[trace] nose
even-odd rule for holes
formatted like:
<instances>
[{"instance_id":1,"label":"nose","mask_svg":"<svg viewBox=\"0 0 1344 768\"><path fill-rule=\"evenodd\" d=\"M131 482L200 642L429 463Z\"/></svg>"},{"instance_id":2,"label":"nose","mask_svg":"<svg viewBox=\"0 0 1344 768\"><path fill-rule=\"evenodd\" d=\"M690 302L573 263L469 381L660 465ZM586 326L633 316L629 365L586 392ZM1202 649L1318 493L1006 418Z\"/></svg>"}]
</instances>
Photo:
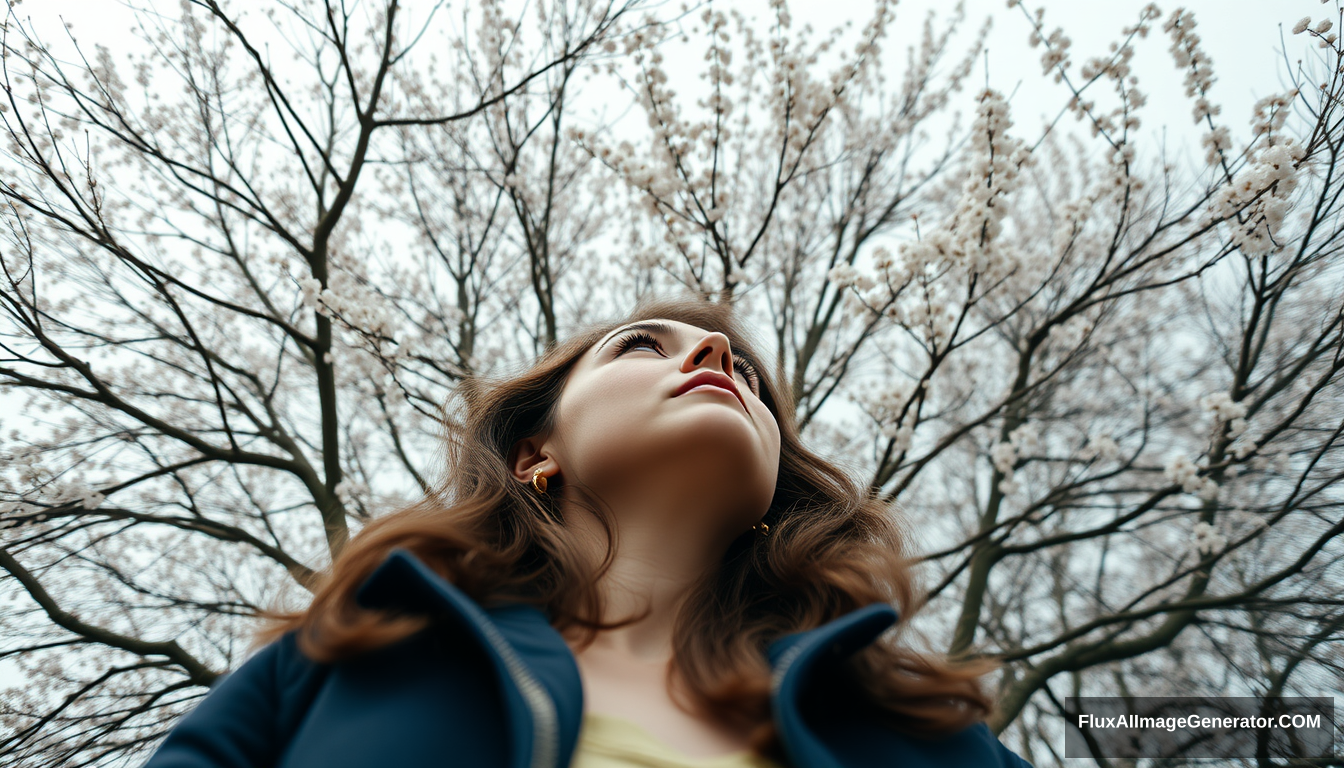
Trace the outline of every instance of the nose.
<instances>
[{"instance_id":1,"label":"nose","mask_svg":"<svg viewBox=\"0 0 1344 768\"><path fill-rule=\"evenodd\" d=\"M690 372L707 363L712 366L718 366L720 371L732 379L734 378L734 365L729 340L722 332L710 332L697 343L692 345L683 361L681 368L682 372Z\"/></svg>"}]
</instances>

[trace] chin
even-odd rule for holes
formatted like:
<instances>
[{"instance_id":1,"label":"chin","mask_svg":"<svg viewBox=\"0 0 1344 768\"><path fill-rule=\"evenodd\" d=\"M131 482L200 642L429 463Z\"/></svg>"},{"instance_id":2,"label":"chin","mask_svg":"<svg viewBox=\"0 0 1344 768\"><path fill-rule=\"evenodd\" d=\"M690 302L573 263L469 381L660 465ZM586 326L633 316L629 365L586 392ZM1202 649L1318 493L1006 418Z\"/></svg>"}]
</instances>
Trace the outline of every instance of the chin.
<instances>
[{"instance_id":1,"label":"chin","mask_svg":"<svg viewBox=\"0 0 1344 768\"><path fill-rule=\"evenodd\" d=\"M756 457L766 449L761 437L753 423L747 420L744 413L735 413L720 405L721 410L716 411L706 407L693 414L686 414L677 427L665 433L669 447L676 446L678 450L719 456L720 462L726 458L732 463L763 461L763 457Z\"/></svg>"}]
</instances>

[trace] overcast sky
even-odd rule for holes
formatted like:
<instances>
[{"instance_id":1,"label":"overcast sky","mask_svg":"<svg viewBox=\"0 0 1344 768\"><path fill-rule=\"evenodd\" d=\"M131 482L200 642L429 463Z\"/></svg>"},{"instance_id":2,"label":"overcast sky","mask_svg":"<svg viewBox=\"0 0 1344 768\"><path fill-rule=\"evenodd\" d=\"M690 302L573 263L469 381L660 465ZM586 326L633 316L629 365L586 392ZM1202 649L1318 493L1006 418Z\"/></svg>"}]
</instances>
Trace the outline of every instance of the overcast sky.
<instances>
[{"instance_id":1,"label":"overcast sky","mask_svg":"<svg viewBox=\"0 0 1344 768\"><path fill-rule=\"evenodd\" d=\"M1292 26L1303 16L1339 18L1336 3L1313 0L1194 0L1183 5L1195 14L1206 53L1213 59L1215 71L1214 100L1224 106L1223 117L1235 132L1245 129L1254 100L1285 88L1281 30L1293 62L1315 52L1314 41L1290 35ZM1042 114L1054 114L1065 97L1063 88L1043 79L1039 65L1041 49L1031 50L1026 43L1030 29L1021 9L1008 9L1004 0L969 0L966 4L968 37L986 15L995 21L988 43L989 85L1007 94L1012 92L1015 120L1022 126L1037 125ZM1147 0L1040 0L1025 3L1031 9L1044 6L1047 30L1061 25L1073 42L1075 68L1090 56L1104 53L1109 42L1118 39L1121 29L1135 20ZM71 23L81 44L101 42L117 50L136 40L127 34L132 20L121 0L31 0L18 7L50 41L60 38L60 17ZM1146 129L1164 123L1190 131L1190 105L1183 95L1182 74L1175 71L1159 21L1152 35L1138 44L1134 69L1151 100L1145 119ZM791 7L796 27L808 22L822 30L851 18L859 28L871 14L872 0L795 0ZM948 0L903 0L896 5L896 18L888 45L888 65L898 71L905 57L896 47L916 38L927 10L950 8ZM762 17L768 11L764 0L738 0L731 6ZM422 16L430 6L429 0L411 0L405 5L410 13ZM176 13L176 1L162 0L156 6ZM1165 18L1177 4L1157 3ZM694 61L690 69L697 72L704 62ZM977 85L984 82L982 71L977 73ZM255 9L267 0L256 0Z\"/></svg>"},{"instance_id":2,"label":"overcast sky","mask_svg":"<svg viewBox=\"0 0 1344 768\"><path fill-rule=\"evenodd\" d=\"M1283 54L1285 43L1291 62L1317 55L1316 41L1290 34L1293 26L1303 16L1339 18L1335 2L1323 5L1319 0L1197 0L1180 4L1157 2L1163 14L1147 38L1137 42L1133 69L1150 101L1143 113L1142 131L1157 131L1165 124L1178 136L1196 137L1191 101L1184 95L1184 73L1176 70L1161 23L1179 6L1193 11L1205 53L1212 59L1216 81L1212 89L1213 101L1224 108L1221 116L1236 137L1245 134L1255 100L1290 88ZM1011 96L1013 119L1024 135L1035 135L1044 118L1052 119L1069 97L1064 87L1043 76L1039 61L1044 48L1031 49L1028 44L1031 28L1021 8L1008 9L1005 0L967 0L966 9L968 34L986 15L994 19L988 43L989 86ZM1136 21L1147 0L1025 0L1024 5L1032 11L1043 6L1046 30L1061 26L1072 41L1073 73L1090 57L1106 54L1109 42L1121 40L1121 30ZM795 14L818 25L832 26L847 13L860 18L872 0L816 0L795 5ZM898 5L893 42L914 38L927 10L949 8L953 3L930 0L902 0ZM903 64L903 55L889 57L889 66ZM983 68L977 69L975 84L984 84Z\"/></svg>"}]
</instances>

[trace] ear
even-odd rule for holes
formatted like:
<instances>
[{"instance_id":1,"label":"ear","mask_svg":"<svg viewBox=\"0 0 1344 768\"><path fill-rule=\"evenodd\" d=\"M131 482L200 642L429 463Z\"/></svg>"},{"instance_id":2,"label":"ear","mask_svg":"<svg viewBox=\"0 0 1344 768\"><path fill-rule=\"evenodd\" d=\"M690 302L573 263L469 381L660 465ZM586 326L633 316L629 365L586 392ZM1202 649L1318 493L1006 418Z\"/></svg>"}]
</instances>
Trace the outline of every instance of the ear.
<instances>
[{"instance_id":1,"label":"ear","mask_svg":"<svg viewBox=\"0 0 1344 768\"><path fill-rule=\"evenodd\" d=\"M510 452L509 459L510 472L520 481L526 483L531 483L534 472L537 468L541 468L544 475L548 476L554 475L557 467L554 461L550 458L548 449L544 440L538 437L527 437L516 442Z\"/></svg>"}]
</instances>

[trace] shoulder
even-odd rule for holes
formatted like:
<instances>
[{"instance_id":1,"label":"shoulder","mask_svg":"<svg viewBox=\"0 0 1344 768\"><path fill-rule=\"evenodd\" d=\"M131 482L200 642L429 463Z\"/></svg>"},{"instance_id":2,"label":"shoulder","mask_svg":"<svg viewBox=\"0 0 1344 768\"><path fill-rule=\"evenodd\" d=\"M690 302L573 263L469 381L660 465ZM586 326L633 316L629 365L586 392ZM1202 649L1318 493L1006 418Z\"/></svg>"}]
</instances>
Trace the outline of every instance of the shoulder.
<instances>
[{"instance_id":1,"label":"shoulder","mask_svg":"<svg viewBox=\"0 0 1344 768\"><path fill-rule=\"evenodd\" d=\"M291 631L261 648L234 671L227 674L212 688L211 697L220 694L218 698L266 698L278 710L283 710L296 697L307 691L325 675L331 665L316 662L306 656L299 647L296 633Z\"/></svg>"},{"instance_id":2,"label":"shoulder","mask_svg":"<svg viewBox=\"0 0 1344 768\"><path fill-rule=\"evenodd\" d=\"M947 736L924 738L884 731L879 737L873 732L865 739L861 738L852 743L861 753L841 762L845 765L879 765L884 756L888 759L893 755L901 755L902 766L913 768L1032 768L1028 763L1000 742L984 723L978 723L962 731Z\"/></svg>"},{"instance_id":3,"label":"shoulder","mask_svg":"<svg viewBox=\"0 0 1344 768\"><path fill-rule=\"evenodd\" d=\"M1010 749L999 740L984 722L980 722L963 732L968 737L978 742L976 749L983 754L992 755L996 765L1001 765L1007 768L1032 768L1031 764Z\"/></svg>"},{"instance_id":4,"label":"shoulder","mask_svg":"<svg viewBox=\"0 0 1344 768\"><path fill-rule=\"evenodd\" d=\"M144 768L192 768L208 766L253 766L267 763L300 720L310 697L325 676L328 666L313 661L301 653L294 633L289 633L260 649L236 669L218 679L204 698L173 727Z\"/></svg>"},{"instance_id":5,"label":"shoulder","mask_svg":"<svg viewBox=\"0 0 1344 768\"><path fill-rule=\"evenodd\" d=\"M816 733L834 753L840 766L886 765L897 755L903 768L1032 768L1029 764L1001 742L983 721L952 734L926 737L894 730L869 714L851 711L848 717L822 717L815 721Z\"/></svg>"}]
</instances>

